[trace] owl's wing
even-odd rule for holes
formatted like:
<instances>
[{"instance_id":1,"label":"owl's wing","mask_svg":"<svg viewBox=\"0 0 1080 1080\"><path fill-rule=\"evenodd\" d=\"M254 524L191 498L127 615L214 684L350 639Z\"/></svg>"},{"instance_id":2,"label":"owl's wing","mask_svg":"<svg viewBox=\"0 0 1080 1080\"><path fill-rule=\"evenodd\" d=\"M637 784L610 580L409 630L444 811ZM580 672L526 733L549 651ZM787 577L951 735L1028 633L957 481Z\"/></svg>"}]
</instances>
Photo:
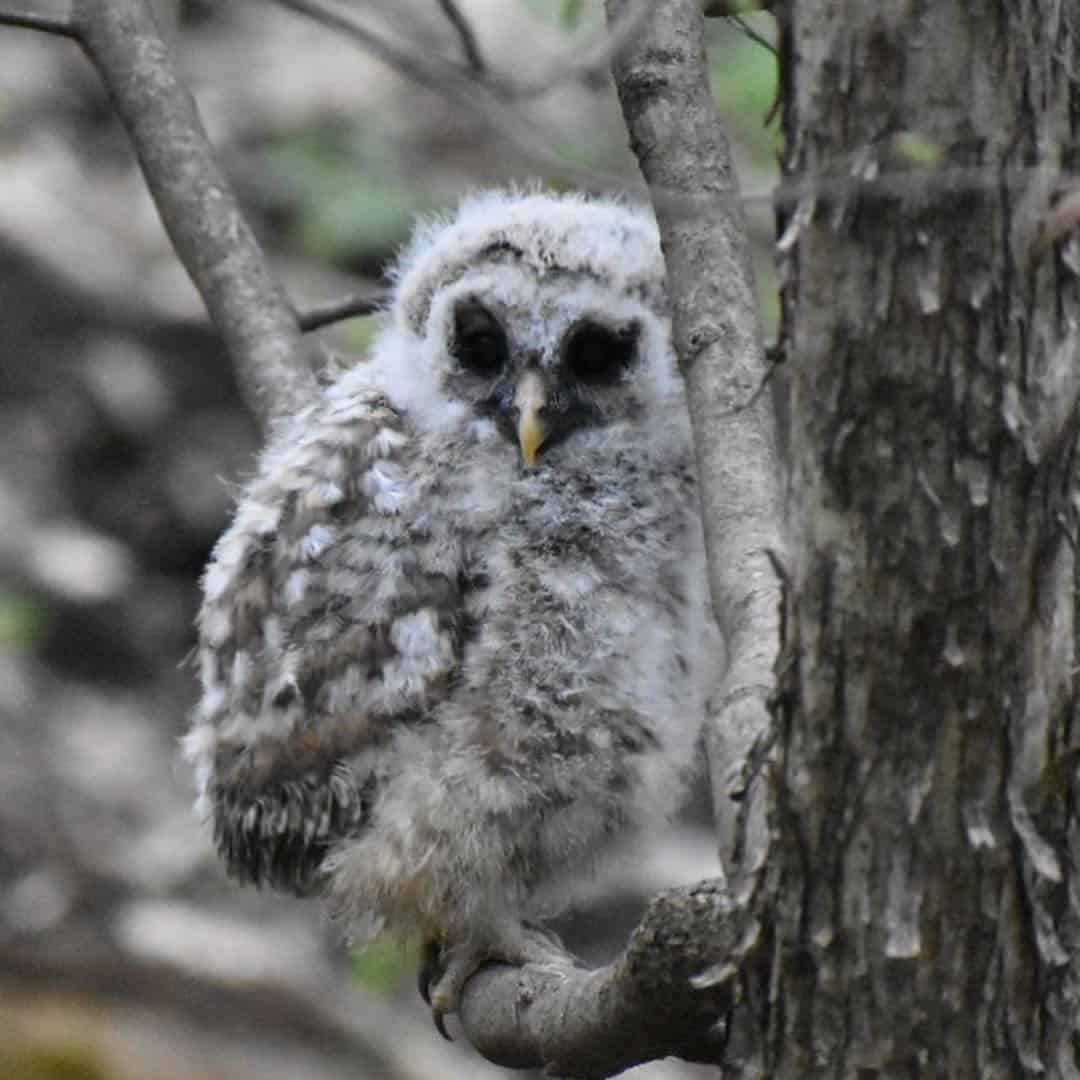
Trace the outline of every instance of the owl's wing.
<instances>
[{"instance_id":1,"label":"owl's wing","mask_svg":"<svg viewBox=\"0 0 1080 1080\"><path fill-rule=\"evenodd\" d=\"M459 659L464 631L460 551L447 539L433 541L424 510L423 471L412 467L417 448L404 418L377 392L331 390L275 437L262 456L258 473L242 494L233 523L217 544L203 581L199 653L203 694L186 747L198 774L201 810L212 820L217 847L234 876L300 893L318 888L320 863L333 844L363 828L380 768L380 753L398 724L423 724L432 705L443 697Z\"/></svg>"}]
</instances>

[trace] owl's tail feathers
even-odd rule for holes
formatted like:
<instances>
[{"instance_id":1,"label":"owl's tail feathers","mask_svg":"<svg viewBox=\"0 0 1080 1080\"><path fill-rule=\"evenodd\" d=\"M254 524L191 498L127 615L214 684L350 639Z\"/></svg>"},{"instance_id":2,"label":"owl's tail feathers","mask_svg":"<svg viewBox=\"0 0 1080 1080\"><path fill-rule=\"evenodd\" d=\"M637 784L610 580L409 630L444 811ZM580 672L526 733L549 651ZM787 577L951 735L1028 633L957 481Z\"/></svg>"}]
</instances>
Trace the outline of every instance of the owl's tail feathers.
<instances>
[{"instance_id":1,"label":"owl's tail feathers","mask_svg":"<svg viewBox=\"0 0 1080 1080\"><path fill-rule=\"evenodd\" d=\"M339 761L325 776L311 773L285 779L271 780L254 789L250 784L226 782L219 777L212 779L207 790L215 844L231 876L244 882L271 887L302 896L320 891L324 882L321 866L328 852L343 839L358 835L367 819L371 801L371 782L358 786L354 774Z\"/></svg>"}]
</instances>

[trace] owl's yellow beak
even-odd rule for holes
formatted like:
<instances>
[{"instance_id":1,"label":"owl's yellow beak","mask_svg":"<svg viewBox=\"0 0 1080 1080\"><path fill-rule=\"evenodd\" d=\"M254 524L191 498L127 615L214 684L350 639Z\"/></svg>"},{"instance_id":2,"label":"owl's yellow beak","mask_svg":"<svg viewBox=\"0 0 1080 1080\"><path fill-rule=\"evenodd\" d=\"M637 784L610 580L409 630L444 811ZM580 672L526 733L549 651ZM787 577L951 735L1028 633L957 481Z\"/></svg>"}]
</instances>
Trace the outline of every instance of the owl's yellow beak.
<instances>
[{"instance_id":1,"label":"owl's yellow beak","mask_svg":"<svg viewBox=\"0 0 1080 1080\"><path fill-rule=\"evenodd\" d=\"M522 376L516 387L514 401L519 417L517 433L523 459L526 465L530 467L535 464L536 455L548 434L540 414L547 402L547 387L541 374L534 369L529 369Z\"/></svg>"}]
</instances>

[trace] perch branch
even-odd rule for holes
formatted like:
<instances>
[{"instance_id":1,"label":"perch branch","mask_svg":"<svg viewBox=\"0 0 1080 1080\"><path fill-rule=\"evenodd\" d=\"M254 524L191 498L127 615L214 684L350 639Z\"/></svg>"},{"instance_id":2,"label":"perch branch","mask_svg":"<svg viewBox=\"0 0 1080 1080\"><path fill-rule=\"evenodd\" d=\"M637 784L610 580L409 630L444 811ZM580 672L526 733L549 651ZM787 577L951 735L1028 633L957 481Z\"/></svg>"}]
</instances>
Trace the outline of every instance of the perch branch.
<instances>
[{"instance_id":1,"label":"perch branch","mask_svg":"<svg viewBox=\"0 0 1080 1080\"><path fill-rule=\"evenodd\" d=\"M270 274L266 259L215 159L191 96L179 80L146 0L74 0L71 25L100 74L134 146L135 153L170 240L203 299L213 322L223 336L247 402L265 426L317 393L313 367L320 357L317 343L306 343L288 300Z\"/></svg>"},{"instance_id":2,"label":"perch branch","mask_svg":"<svg viewBox=\"0 0 1080 1080\"><path fill-rule=\"evenodd\" d=\"M735 978L747 952L756 945L756 935L742 932L732 917L733 907L722 882L709 880L693 887L668 891L654 899L620 959L593 972L577 969L568 973L530 964L520 969L491 964L467 983L459 1018L472 1045L493 1062L512 1068L543 1068L548 1074L584 1078L607 1078L635 1065L668 1056L701 1061L717 1060L724 1042L725 1020L733 1000Z\"/></svg>"},{"instance_id":3,"label":"perch branch","mask_svg":"<svg viewBox=\"0 0 1080 1080\"><path fill-rule=\"evenodd\" d=\"M699 0L660 0L638 34L628 41L613 63L616 84L632 147L650 191L659 226L673 307L674 338L686 382L699 473L713 607L724 638L728 665L724 683L706 732L722 857L730 871L755 876L765 857L765 786L755 774L772 729L768 707L779 643L780 591L770 552L783 551L775 423L769 395L754 395L768 371L750 268L748 233L728 144L710 92L703 39L704 23ZM609 21L618 20L629 0L606 0Z\"/></svg>"},{"instance_id":4,"label":"perch branch","mask_svg":"<svg viewBox=\"0 0 1080 1080\"><path fill-rule=\"evenodd\" d=\"M78 35L75 27L70 19L64 16L26 11L0 11L0 25L6 25L38 31L77 39Z\"/></svg>"}]
</instances>

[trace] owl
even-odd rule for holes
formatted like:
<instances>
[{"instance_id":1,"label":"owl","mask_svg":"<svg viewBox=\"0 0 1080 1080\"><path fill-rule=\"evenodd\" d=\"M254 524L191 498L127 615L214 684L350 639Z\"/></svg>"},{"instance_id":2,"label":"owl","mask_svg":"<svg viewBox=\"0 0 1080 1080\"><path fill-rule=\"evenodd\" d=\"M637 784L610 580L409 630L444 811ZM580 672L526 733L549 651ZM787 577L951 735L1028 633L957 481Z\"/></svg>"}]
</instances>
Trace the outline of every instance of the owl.
<instances>
[{"instance_id":1,"label":"owl","mask_svg":"<svg viewBox=\"0 0 1080 1080\"><path fill-rule=\"evenodd\" d=\"M228 869L241 880L328 898L358 939L387 934L425 942L421 986L441 1030L470 975L488 959L516 964L564 956L535 926L567 903L576 882L628 833L671 813L685 792L700 727L707 669L704 553L684 388L674 354L657 229L649 212L612 199L501 190L469 197L452 217L421 225L396 266L392 301L369 358L336 376L314 401L274 431L204 574L198 649L202 694L185 746L197 774L200 807Z\"/></svg>"}]
</instances>

